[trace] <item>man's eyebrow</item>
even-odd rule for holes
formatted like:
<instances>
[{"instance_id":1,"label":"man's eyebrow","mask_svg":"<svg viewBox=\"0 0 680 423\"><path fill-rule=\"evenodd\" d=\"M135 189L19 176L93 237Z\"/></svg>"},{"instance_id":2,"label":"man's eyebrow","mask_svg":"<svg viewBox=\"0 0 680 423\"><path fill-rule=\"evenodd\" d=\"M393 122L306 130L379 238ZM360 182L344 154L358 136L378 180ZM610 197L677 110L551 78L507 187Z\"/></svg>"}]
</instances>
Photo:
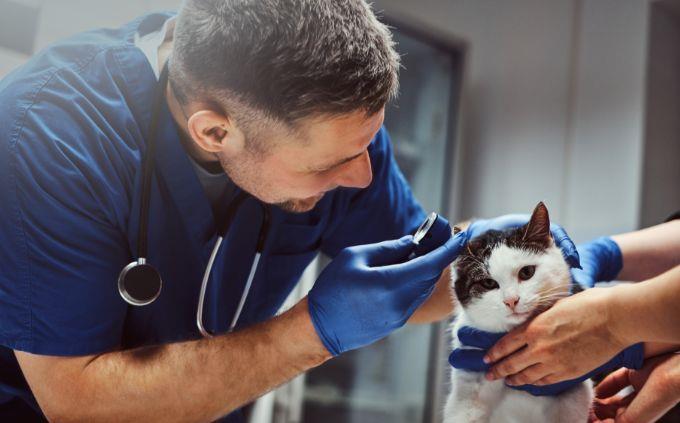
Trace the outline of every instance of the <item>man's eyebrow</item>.
<instances>
[{"instance_id":1,"label":"man's eyebrow","mask_svg":"<svg viewBox=\"0 0 680 423\"><path fill-rule=\"evenodd\" d=\"M353 156L343 159L335 163L313 169L310 170L315 171L326 171L337 167L356 159L357 158L361 156L366 152L364 151L363 151Z\"/></svg>"}]
</instances>

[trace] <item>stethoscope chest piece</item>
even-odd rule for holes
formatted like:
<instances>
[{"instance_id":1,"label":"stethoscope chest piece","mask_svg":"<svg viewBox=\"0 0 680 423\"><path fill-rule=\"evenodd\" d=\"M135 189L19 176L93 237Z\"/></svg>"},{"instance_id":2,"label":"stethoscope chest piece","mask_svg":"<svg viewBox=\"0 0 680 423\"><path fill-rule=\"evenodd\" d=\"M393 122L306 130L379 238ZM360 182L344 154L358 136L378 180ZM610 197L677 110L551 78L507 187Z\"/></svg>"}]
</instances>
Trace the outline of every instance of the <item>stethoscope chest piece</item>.
<instances>
[{"instance_id":1,"label":"stethoscope chest piece","mask_svg":"<svg viewBox=\"0 0 680 423\"><path fill-rule=\"evenodd\" d=\"M138 306L144 306L153 302L160 294L162 286L162 280L158 271L151 265L146 263L145 258L141 258L129 264L122 270L118 278L118 286L119 292L123 299L131 305Z\"/></svg>"}]
</instances>

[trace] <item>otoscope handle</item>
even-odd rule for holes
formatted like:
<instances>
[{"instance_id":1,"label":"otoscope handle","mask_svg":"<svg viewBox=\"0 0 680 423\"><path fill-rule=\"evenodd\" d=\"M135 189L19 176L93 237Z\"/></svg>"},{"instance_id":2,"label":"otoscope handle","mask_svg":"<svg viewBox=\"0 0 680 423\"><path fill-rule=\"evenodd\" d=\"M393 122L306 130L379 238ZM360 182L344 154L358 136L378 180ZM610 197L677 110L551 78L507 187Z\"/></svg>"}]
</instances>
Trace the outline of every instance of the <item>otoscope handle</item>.
<instances>
[{"instance_id":1,"label":"otoscope handle","mask_svg":"<svg viewBox=\"0 0 680 423\"><path fill-rule=\"evenodd\" d=\"M452 230L447 219L433 212L414 235L414 249L409 258L410 259L424 255L432 251L446 243L452 237ZM434 220L428 225L428 220Z\"/></svg>"}]
</instances>

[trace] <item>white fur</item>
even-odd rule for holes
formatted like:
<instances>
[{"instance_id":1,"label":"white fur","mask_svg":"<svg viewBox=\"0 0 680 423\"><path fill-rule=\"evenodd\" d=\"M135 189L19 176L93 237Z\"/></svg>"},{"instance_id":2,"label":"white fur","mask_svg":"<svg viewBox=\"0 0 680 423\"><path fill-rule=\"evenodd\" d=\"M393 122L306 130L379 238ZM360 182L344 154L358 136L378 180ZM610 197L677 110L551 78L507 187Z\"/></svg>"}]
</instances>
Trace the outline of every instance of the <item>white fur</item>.
<instances>
[{"instance_id":1,"label":"white fur","mask_svg":"<svg viewBox=\"0 0 680 423\"><path fill-rule=\"evenodd\" d=\"M552 246L544 253L534 253L500 245L492 251L486 264L489 275L499 284L499 288L485 293L481 298L473 299L464 307L458 307L457 317L453 325L453 348L461 346L456 336L458 329L463 326L470 326L487 331L500 332L509 330L525 321L530 316L515 316L503 302L504 298L519 296L516 311L530 313L540 306L547 307L561 297L568 295L571 281L569 270L558 247ZM586 422L593 395L591 382L587 381L556 397L540 397L506 387L502 380L488 382L482 373L451 369L451 391L444 410L444 423L542 423L546 422L565 423L575 423ZM536 265L536 271L531 279L520 282L517 275L520 269L527 265ZM454 265L452 281L457 279Z\"/></svg>"}]
</instances>

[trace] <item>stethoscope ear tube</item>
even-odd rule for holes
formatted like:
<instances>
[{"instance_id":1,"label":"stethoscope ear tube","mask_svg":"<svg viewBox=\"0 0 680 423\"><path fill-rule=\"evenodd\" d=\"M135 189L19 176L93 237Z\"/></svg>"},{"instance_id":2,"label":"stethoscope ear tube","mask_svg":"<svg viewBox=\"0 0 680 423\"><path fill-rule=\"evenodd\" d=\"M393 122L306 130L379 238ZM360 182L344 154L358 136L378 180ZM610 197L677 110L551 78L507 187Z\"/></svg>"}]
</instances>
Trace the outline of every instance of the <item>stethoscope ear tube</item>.
<instances>
[{"instance_id":1,"label":"stethoscope ear tube","mask_svg":"<svg viewBox=\"0 0 680 423\"><path fill-rule=\"evenodd\" d=\"M213 336L208 329L204 326L203 318L205 303L205 297L212 268L215 260L225 236L235 216L235 214L246 197L245 195L241 195L234 200L228 214L225 225L220 229L220 233L211 253L209 261L204 273L199 294L199 299L196 316L196 323L199 330L203 337L209 338ZM238 305L228 329L228 332L233 331L237 324L249 294L256 274L267 237L270 225L270 210L268 206L260 203L263 212L262 223L258 236L258 240L255 255L252 262L247 280Z\"/></svg>"},{"instance_id":2,"label":"stethoscope ear tube","mask_svg":"<svg viewBox=\"0 0 680 423\"><path fill-rule=\"evenodd\" d=\"M219 251L223 238L222 236L218 236L217 240L214 246L207 266L204 272L199 295L199 299L196 316L196 323L199 330L203 337L210 338L212 335L203 324L203 316L205 296L211 272L215 259Z\"/></svg>"}]
</instances>

